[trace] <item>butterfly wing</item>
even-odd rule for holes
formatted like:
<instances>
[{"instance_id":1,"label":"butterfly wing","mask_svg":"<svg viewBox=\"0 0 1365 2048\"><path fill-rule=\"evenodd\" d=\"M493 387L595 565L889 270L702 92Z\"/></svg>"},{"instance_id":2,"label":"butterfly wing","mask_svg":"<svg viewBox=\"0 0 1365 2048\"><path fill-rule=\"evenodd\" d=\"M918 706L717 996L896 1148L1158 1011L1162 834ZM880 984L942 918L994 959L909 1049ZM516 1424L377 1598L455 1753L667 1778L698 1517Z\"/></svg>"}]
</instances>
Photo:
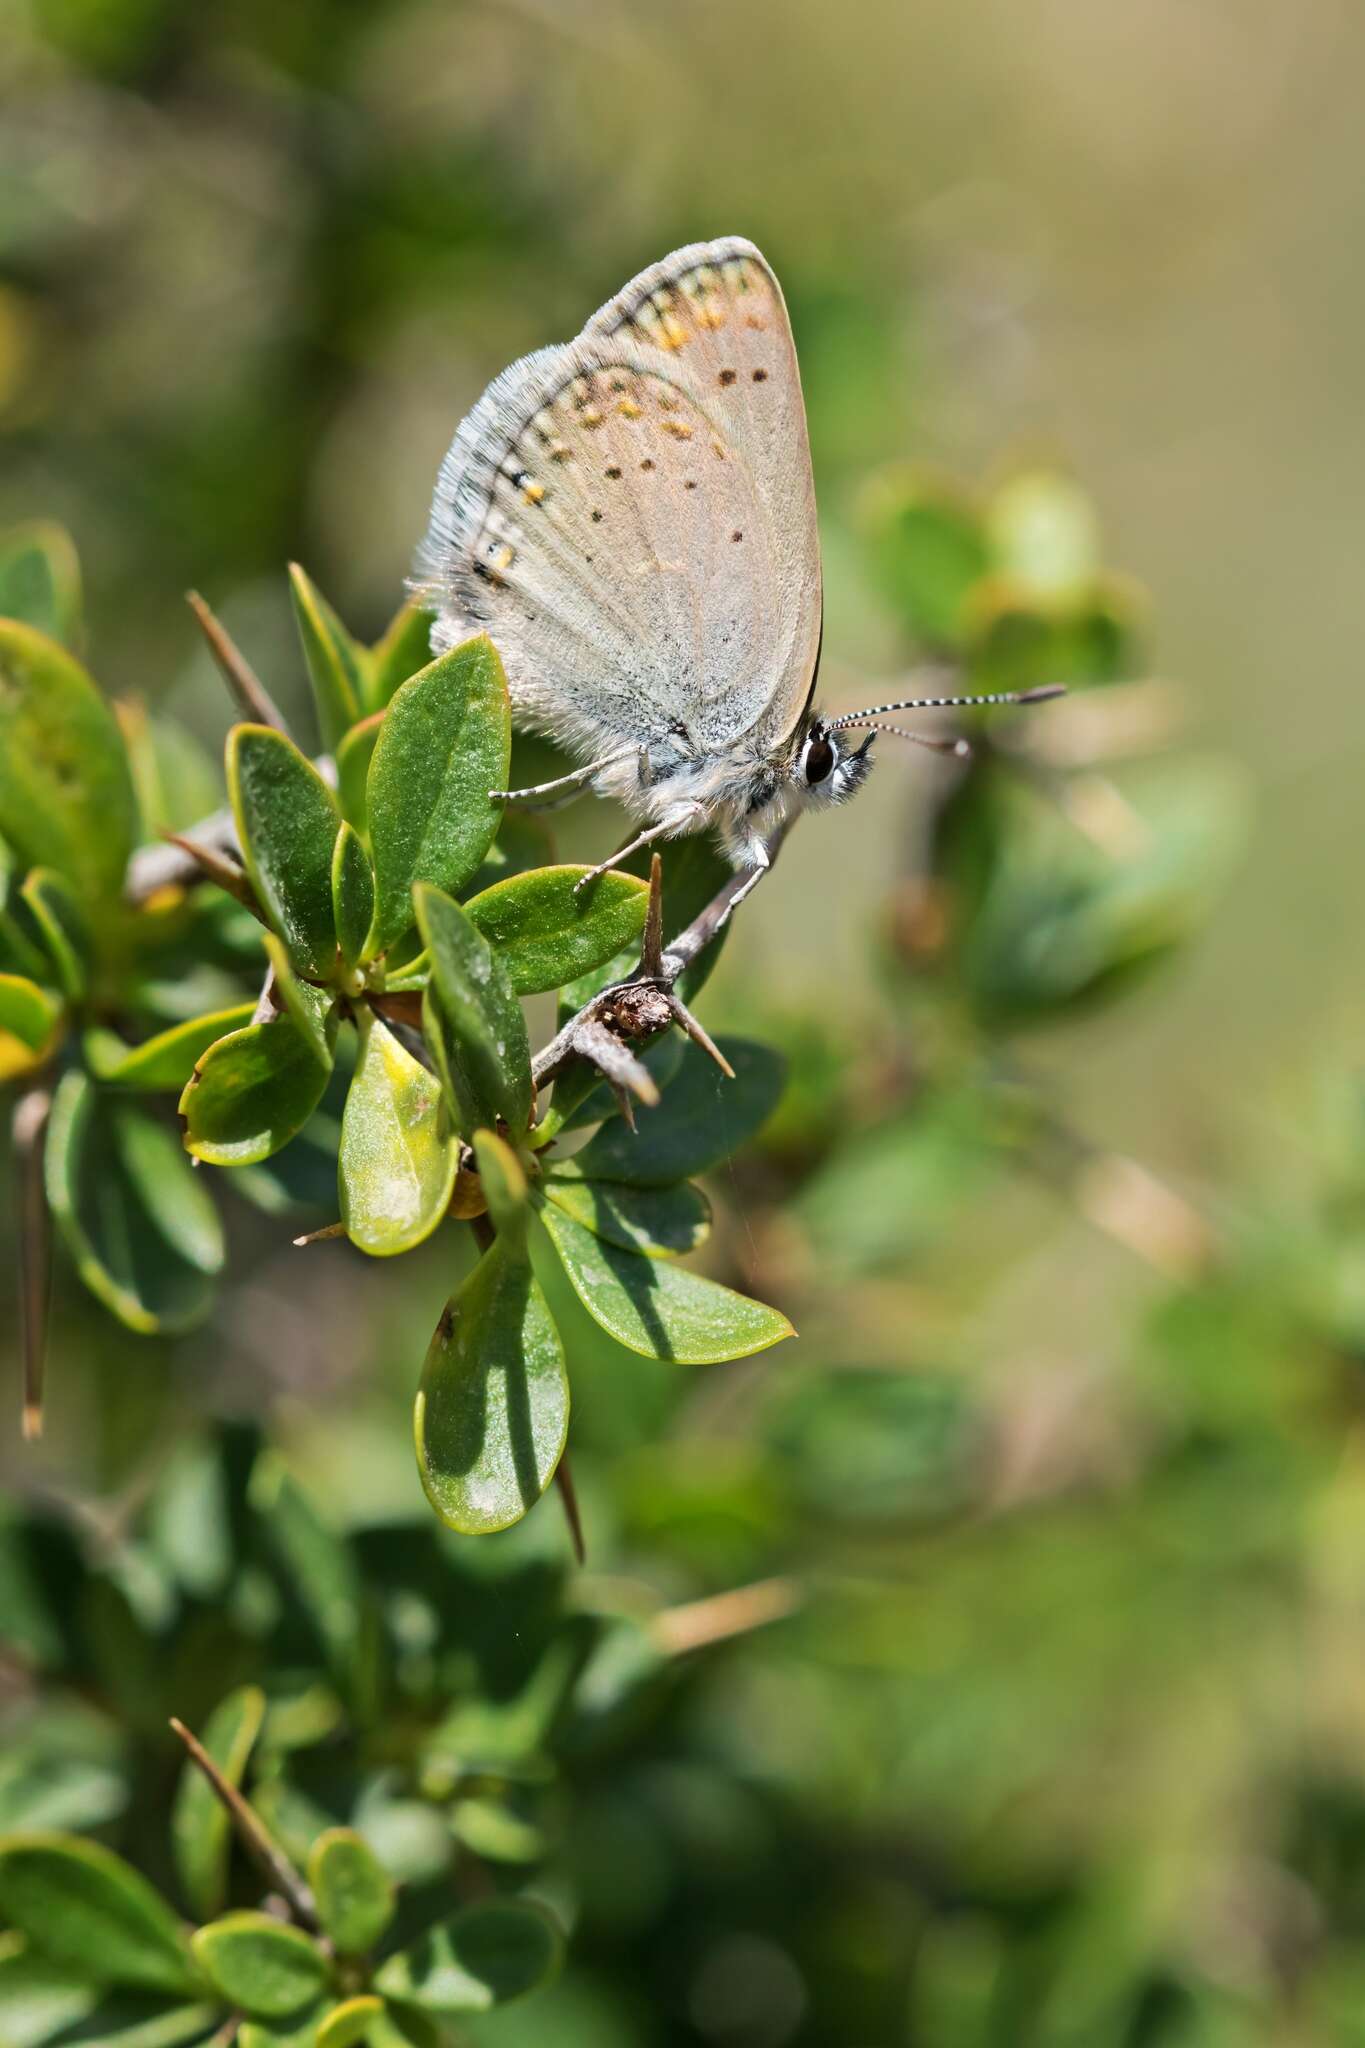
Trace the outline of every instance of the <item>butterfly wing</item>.
<instances>
[{"instance_id":1,"label":"butterfly wing","mask_svg":"<svg viewBox=\"0 0 1365 2048\"><path fill-rule=\"evenodd\" d=\"M434 645L449 646L472 630L488 629L501 651L519 718L591 756L649 746L653 762L718 755L747 737L771 746L789 734L808 696L818 649L821 603L819 553L805 416L789 319L775 275L751 243L733 238L678 250L641 274L593 317L576 341L526 357L497 378L461 426L441 469L416 588L439 615Z\"/></svg>"}]
</instances>

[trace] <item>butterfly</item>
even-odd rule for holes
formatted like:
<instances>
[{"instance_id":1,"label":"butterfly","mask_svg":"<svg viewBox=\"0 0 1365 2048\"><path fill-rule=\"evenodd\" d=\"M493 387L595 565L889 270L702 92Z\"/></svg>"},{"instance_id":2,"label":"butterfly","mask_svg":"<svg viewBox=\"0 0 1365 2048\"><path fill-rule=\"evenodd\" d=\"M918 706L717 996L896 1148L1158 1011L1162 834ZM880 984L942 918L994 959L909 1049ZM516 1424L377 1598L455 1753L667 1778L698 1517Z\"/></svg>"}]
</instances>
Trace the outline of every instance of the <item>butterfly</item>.
<instances>
[{"instance_id":1,"label":"butterfly","mask_svg":"<svg viewBox=\"0 0 1365 2048\"><path fill-rule=\"evenodd\" d=\"M762 878L786 822L801 809L844 802L867 778L879 719L902 709L1031 701L1049 691L910 699L829 718L813 707L822 631L822 576L807 425L792 329L775 272L751 241L729 237L682 247L642 272L593 316L575 340L524 356L495 379L460 426L442 463L412 589L434 614L433 653L487 630L503 658L516 723L559 742L580 765L554 781L492 795L507 802L549 802L587 786L620 802L641 828L613 860L662 839L714 827L732 864L751 873L735 902ZM900 732L925 745L966 752L965 743Z\"/></svg>"}]
</instances>

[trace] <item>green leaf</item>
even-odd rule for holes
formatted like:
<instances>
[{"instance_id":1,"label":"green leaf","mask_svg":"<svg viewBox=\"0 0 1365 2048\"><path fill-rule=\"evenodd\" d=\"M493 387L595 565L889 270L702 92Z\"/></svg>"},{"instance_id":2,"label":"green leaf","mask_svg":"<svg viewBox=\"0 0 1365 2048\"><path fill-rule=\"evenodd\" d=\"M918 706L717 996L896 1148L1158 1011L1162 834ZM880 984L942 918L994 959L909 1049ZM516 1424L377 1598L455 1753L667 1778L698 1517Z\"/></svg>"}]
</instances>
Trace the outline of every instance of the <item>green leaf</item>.
<instances>
[{"instance_id":1,"label":"green leaf","mask_svg":"<svg viewBox=\"0 0 1365 2048\"><path fill-rule=\"evenodd\" d=\"M648 1258L607 1241L571 1219L565 1211L547 1201L539 1218L577 1297L596 1322L624 1347L643 1355L689 1364L724 1362L750 1355L795 1334L790 1323L778 1311L661 1259ZM538 1249L540 1232L531 1241Z\"/></svg>"},{"instance_id":2,"label":"green leaf","mask_svg":"<svg viewBox=\"0 0 1365 2048\"><path fill-rule=\"evenodd\" d=\"M90 1078L74 1070L65 1074L54 1097L45 1152L45 1178L49 1203L84 1283L128 1327L145 1333L181 1331L193 1326L208 1309L225 1254L222 1230L210 1195L194 1174L173 1132L131 1103L100 1096Z\"/></svg>"},{"instance_id":3,"label":"green leaf","mask_svg":"<svg viewBox=\"0 0 1365 2048\"><path fill-rule=\"evenodd\" d=\"M1015 476L997 491L987 511L986 530L996 567L1034 601L1045 604L1082 598L1093 584L1100 567L1098 526L1091 499L1073 480L1049 471L1028 471Z\"/></svg>"},{"instance_id":4,"label":"green leaf","mask_svg":"<svg viewBox=\"0 0 1365 2048\"><path fill-rule=\"evenodd\" d=\"M488 637L477 636L439 658L400 687L385 716L371 762L367 785L367 811L376 882L375 949L385 951L412 925L412 884L425 881L454 894L469 880L496 834L502 808L490 801L488 791L505 787L510 753L510 710L502 665Z\"/></svg>"},{"instance_id":5,"label":"green leaf","mask_svg":"<svg viewBox=\"0 0 1365 2048\"><path fill-rule=\"evenodd\" d=\"M344 735L361 717L364 672L368 664L366 651L356 642L300 565L291 562L289 572L294 613L314 695L324 749L334 753Z\"/></svg>"},{"instance_id":6,"label":"green leaf","mask_svg":"<svg viewBox=\"0 0 1365 2048\"><path fill-rule=\"evenodd\" d=\"M447 1212L458 1166L459 1142L448 1117L438 1078L408 1052L380 1018L364 1005L357 1012L361 1050L346 1099L338 1161L338 1182L341 1216L352 1242L371 1255L385 1256L407 1251L430 1235Z\"/></svg>"},{"instance_id":7,"label":"green leaf","mask_svg":"<svg viewBox=\"0 0 1365 2048\"><path fill-rule=\"evenodd\" d=\"M420 883L413 892L419 930L431 958L431 981L424 1010L428 1041L439 1062L463 1136L501 1119L514 1134L526 1130L533 1104L529 1043L521 1008L497 957L457 904L437 889Z\"/></svg>"},{"instance_id":8,"label":"green leaf","mask_svg":"<svg viewBox=\"0 0 1365 2048\"><path fill-rule=\"evenodd\" d=\"M107 1847L77 1837L39 1832L0 1838L0 1916L25 1935L45 1958L103 1982L169 1994L194 1993L199 1988L177 1919L148 1881Z\"/></svg>"},{"instance_id":9,"label":"green leaf","mask_svg":"<svg viewBox=\"0 0 1365 2048\"><path fill-rule=\"evenodd\" d=\"M308 1620L333 1673L351 1690L363 1646L364 1594L354 1555L347 1543L321 1519L306 1494L274 1453L264 1453L253 1470L249 1492L250 1504L261 1520L286 1582Z\"/></svg>"},{"instance_id":10,"label":"green leaf","mask_svg":"<svg viewBox=\"0 0 1365 2048\"><path fill-rule=\"evenodd\" d=\"M511 1246L524 1240L528 1211L528 1185L525 1171L515 1151L489 1130L474 1132L473 1145L488 1211L500 1238Z\"/></svg>"},{"instance_id":11,"label":"green leaf","mask_svg":"<svg viewBox=\"0 0 1365 2048\"><path fill-rule=\"evenodd\" d=\"M143 841L155 841L164 830L188 833L191 827L221 806L222 797L221 777L217 762L196 737L177 722L160 714L154 719L140 701L124 699L115 706L136 791Z\"/></svg>"},{"instance_id":12,"label":"green leaf","mask_svg":"<svg viewBox=\"0 0 1365 2048\"><path fill-rule=\"evenodd\" d=\"M190 1939L198 1964L215 1987L233 2005L249 2013L273 2017L288 2015L317 1996L327 1977L326 1964L314 1941L301 1931L261 1912L237 1911L202 1927Z\"/></svg>"},{"instance_id":13,"label":"green leaf","mask_svg":"<svg viewBox=\"0 0 1365 2048\"><path fill-rule=\"evenodd\" d=\"M183 1090L192 1075L196 1063L218 1039L249 1024L254 1005L247 1003L201 1016L171 1027L132 1047L111 1031L96 1028L84 1033L83 1049L87 1065L98 1080L124 1089L150 1091Z\"/></svg>"},{"instance_id":14,"label":"green leaf","mask_svg":"<svg viewBox=\"0 0 1365 2048\"><path fill-rule=\"evenodd\" d=\"M227 780L245 865L260 903L288 947L292 960L303 973L326 979L333 973L336 961L336 938L332 904L331 863L340 817L334 795L292 741L272 727L247 724L232 728L227 745Z\"/></svg>"},{"instance_id":15,"label":"green leaf","mask_svg":"<svg viewBox=\"0 0 1365 2048\"><path fill-rule=\"evenodd\" d=\"M382 2000L371 1994L358 1994L333 2007L318 2026L316 2048L351 2048L367 2039L371 2025L383 2012Z\"/></svg>"},{"instance_id":16,"label":"green leaf","mask_svg":"<svg viewBox=\"0 0 1365 2048\"><path fill-rule=\"evenodd\" d=\"M465 1908L431 1930L399 1954L389 1958L377 1974L374 1986L385 1996L438 2012L480 2012L501 2005L546 1983L560 1967L563 1950L562 1933L546 1911L525 1901L493 1900Z\"/></svg>"},{"instance_id":17,"label":"green leaf","mask_svg":"<svg viewBox=\"0 0 1365 2048\"><path fill-rule=\"evenodd\" d=\"M88 906L117 897L137 834L137 807L125 749L114 714L82 667L65 650L30 627L0 619L0 834L27 865L52 867L74 885Z\"/></svg>"},{"instance_id":18,"label":"green leaf","mask_svg":"<svg viewBox=\"0 0 1365 2048\"><path fill-rule=\"evenodd\" d=\"M369 768L384 717L379 711L353 727L336 749L339 804L346 819L362 837L368 833L366 792Z\"/></svg>"},{"instance_id":19,"label":"green leaf","mask_svg":"<svg viewBox=\"0 0 1365 2048\"><path fill-rule=\"evenodd\" d=\"M659 1107L639 1109L635 1134L620 1118L603 1125L583 1149L556 1171L574 1178L627 1182L637 1186L662 1186L690 1178L733 1154L765 1123L781 1096L785 1070L780 1055L767 1047L739 1039L722 1039L719 1046L735 1070L735 1080L728 1080L701 1049L689 1043Z\"/></svg>"},{"instance_id":20,"label":"green leaf","mask_svg":"<svg viewBox=\"0 0 1365 2048\"><path fill-rule=\"evenodd\" d=\"M520 1520L547 1487L561 1456L567 1434L569 1394L563 1349L543 1296L523 1254L498 1239L447 1305L428 1350L415 1407L415 1433L419 1471L431 1505L448 1525L464 1533L489 1533Z\"/></svg>"},{"instance_id":21,"label":"green leaf","mask_svg":"<svg viewBox=\"0 0 1365 2048\"><path fill-rule=\"evenodd\" d=\"M266 933L263 941L273 974L273 998L289 1017L319 1063L330 1066L338 1023L335 991L317 988L294 973L285 944L273 934Z\"/></svg>"},{"instance_id":22,"label":"green leaf","mask_svg":"<svg viewBox=\"0 0 1365 2048\"><path fill-rule=\"evenodd\" d=\"M432 660L431 637L434 614L408 602L393 618L381 639L369 651L368 673L365 682L365 705L368 710L382 710L387 706L398 688Z\"/></svg>"},{"instance_id":23,"label":"green leaf","mask_svg":"<svg viewBox=\"0 0 1365 2048\"><path fill-rule=\"evenodd\" d=\"M22 975L0 974L0 1032L9 1032L31 1051L38 1051L47 1045L62 1014L62 1004L46 990Z\"/></svg>"},{"instance_id":24,"label":"green leaf","mask_svg":"<svg viewBox=\"0 0 1365 2048\"><path fill-rule=\"evenodd\" d=\"M557 866L532 871L493 885L463 905L467 916L495 949L512 985L519 995L556 988L612 958L642 932L648 903L648 885L634 877L608 870L577 895L574 886L589 870L582 866Z\"/></svg>"},{"instance_id":25,"label":"green leaf","mask_svg":"<svg viewBox=\"0 0 1365 2048\"><path fill-rule=\"evenodd\" d=\"M673 1186L637 1188L622 1183L564 1178L552 1167L543 1184L546 1197L577 1222L622 1248L649 1254L666 1255L688 1253L703 1242L710 1230L710 1205L700 1190L685 1182Z\"/></svg>"},{"instance_id":26,"label":"green leaf","mask_svg":"<svg viewBox=\"0 0 1365 2048\"><path fill-rule=\"evenodd\" d=\"M261 1023L249 1025L220 1038L199 1061L180 1099L179 1110L184 1121L186 1150L209 1163L226 1166L244 1165L264 1160L295 1136L315 1110L330 1078L330 1063L321 1061L290 1015L283 1012Z\"/></svg>"},{"instance_id":27,"label":"green leaf","mask_svg":"<svg viewBox=\"0 0 1365 2048\"><path fill-rule=\"evenodd\" d=\"M231 1820L207 1779L191 1758L182 1767L171 1817L172 1846L183 1893L196 1916L204 1919L221 1912L225 1900L231 1843ZM212 1711L199 1739L230 1785L240 1786L265 1714L265 1698L258 1686L245 1685L228 1694Z\"/></svg>"},{"instance_id":28,"label":"green leaf","mask_svg":"<svg viewBox=\"0 0 1365 2048\"><path fill-rule=\"evenodd\" d=\"M222 2014L219 2004L168 2004L136 1994L117 1993L104 1997L78 2027L61 2037L61 2048L184 2048L184 2044L203 2043Z\"/></svg>"},{"instance_id":29,"label":"green leaf","mask_svg":"<svg viewBox=\"0 0 1365 2048\"><path fill-rule=\"evenodd\" d=\"M332 2007L330 1995L325 1995L314 2002L277 2019L249 2018L244 2020L233 2048L318 2048L320 2030Z\"/></svg>"},{"instance_id":30,"label":"green leaf","mask_svg":"<svg viewBox=\"0 0 1365 2048\"><path fill-rule=\"evenodd\" d=\"M11 527L0 534L0 617L19 620L72 649L78 649L81 637L81 576L75 546L65 529L52 522L32 521Z\"/></svg>"},{"instance_id":31,"label":"green leaf","mask_svg":"<svg viewBox=\"0 0 1365 2048\"><path fill-rule=\"evenodd\" d=\"M378 1943L392 1920L395 1905L393 1886L385 1870L364 1838L352 1829L336 1828L325 1831L314 1843L308 1860L307 1875L324 1929L342 1955L363 1955Z\"/></svg>"},{"instance_id":32,"label":"green leaf","mask_svg":"<svg viewBox=\"0 0 1365 2048\"><path fill-rule=\"evenodd\" d=\"M353 968L364 956L366 941L372 924L374 904L374 879L368 856L361 840L349 822L342 822L333 851L332 870L333 911L338 942L346 965Z\"/></svg>"},{"instance_id":33,"label":"green leaf","mask_svg":"<svg viewBox=\"0 0 1365 2048\"><path fill-rule=\"evenodd\" d=\"M973 590L990 569L990 557L978 510L967 498L934 480L898 471L874 486L869 505L872 569L911 636L935 645L952 646L960 643Z\"/></svg>"},{"instance_id":34,"label":"green leaf","mask_svg":"<svg viewBox=\"0 0 1365 2048\"><path fill-rule=\"evenodd\" d=\"M70 1001L79 1002L86 992L91 949L89 924L77 895L65 877L51 869L35 868L27 875L19 894L47 951L59 986Z\"/></svg>"}]
</instances>

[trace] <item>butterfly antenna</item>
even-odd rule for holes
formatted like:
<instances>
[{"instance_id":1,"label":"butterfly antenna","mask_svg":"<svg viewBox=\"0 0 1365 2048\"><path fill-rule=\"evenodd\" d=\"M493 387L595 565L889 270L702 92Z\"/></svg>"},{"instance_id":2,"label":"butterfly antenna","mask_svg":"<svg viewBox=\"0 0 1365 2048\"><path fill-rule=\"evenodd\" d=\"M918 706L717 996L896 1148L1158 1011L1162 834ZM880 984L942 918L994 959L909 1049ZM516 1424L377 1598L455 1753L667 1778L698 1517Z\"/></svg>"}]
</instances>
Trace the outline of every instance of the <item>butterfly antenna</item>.
<instances>
[{"instance_id":1,"label":"butterfly antenna","mask_svg":"<svg viewBox=\"0 0 1365 2048\"><path fill-rule=\"evenodd\" d=\"M935 752L961 758L967 758L971 752L971 745L964 737L948 738L923 734L875 720L868 720L869 738L861 752L869 745L872 734L883 733L901 738Z\"/></svg>"},{"instance_id":2,"label":"butterfly antenna","mask_svg":"<svg viewBox=\"0 0 1365 2048\"><path fill-rule=\"evenodd\" d=\"M976 695L961 695L930 697L898 701L845 714L828 722L827 729L832 731L868 724L886 714L909 709L968 708L1033 704L1064 695L1067 687L1061 684L1048 684L1023 691ZM902 737L920 737L901 733Z\"/></svg>"}]
</instances>

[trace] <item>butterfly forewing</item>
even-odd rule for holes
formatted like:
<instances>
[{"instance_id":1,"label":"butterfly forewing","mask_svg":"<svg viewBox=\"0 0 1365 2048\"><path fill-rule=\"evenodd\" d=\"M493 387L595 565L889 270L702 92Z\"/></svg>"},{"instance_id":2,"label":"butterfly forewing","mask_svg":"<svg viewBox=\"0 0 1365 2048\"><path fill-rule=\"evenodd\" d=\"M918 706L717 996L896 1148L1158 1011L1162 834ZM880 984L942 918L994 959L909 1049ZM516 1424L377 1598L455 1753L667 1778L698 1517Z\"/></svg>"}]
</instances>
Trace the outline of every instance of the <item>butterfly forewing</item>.
<instances>
[{"instance_id":1,"label":"butterfly forewing","mask_svg":"<svg viewBox=\"0 0 1365 2048\"><path fill-rule=\"evenodd\" d=\"M735 239L681 250L640 275L594 317L576 342L526 358L496 381L461 428L443 468L423 559L426 592L443 616L437 634L445 643L485 626L500 647L520 718L595 754L647 745L655 757L716 754L750 733L765 745L786 737L804 705L814 668L821 622L819 557L804 410L789 324L777 281L752 245Z\"/></svg>"}]
</instances>

